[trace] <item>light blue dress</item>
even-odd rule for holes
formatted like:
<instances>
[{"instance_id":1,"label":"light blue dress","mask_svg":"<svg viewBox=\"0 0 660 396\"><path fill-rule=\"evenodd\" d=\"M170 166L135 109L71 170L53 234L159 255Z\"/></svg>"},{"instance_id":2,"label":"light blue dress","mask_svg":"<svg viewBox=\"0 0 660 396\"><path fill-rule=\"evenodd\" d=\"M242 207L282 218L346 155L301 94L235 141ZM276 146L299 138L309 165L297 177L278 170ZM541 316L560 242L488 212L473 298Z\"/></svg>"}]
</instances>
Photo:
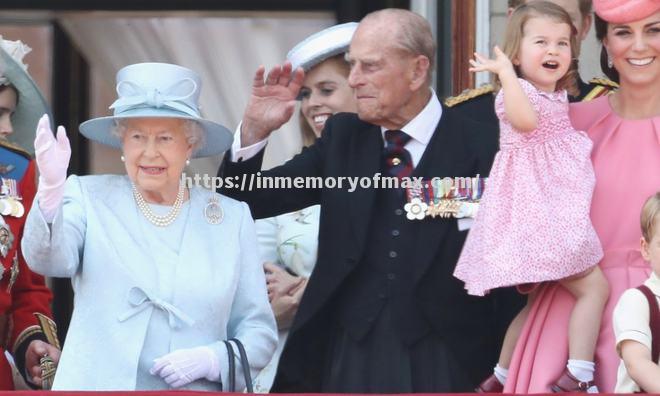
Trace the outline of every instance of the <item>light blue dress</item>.
<instances>
[{"instance_id":1,"label":"light blue dress","mask_svg":"<svg viewBox=\"0 0 660 396\"><path fill-rule=\"evenodd\" d=\"M257 238L259 246L259 251L262 262L271 262L289 270L299 276L309 278L317 261L320 205L314 205L300 210L256 221ZM269 393L278 367L279 359L288 335L288 328L278 331L278 345L273 357L266 367L260 372L253 382L255 393Z\"/></svg>"},{"instance_id":2,"label":"light blue dress","mask_svg":"<svg viewBox=\"0 0 660 396\"><path fill-rule=\"evenodd\" d=\"M277 342L276 325L268 302L263 271L257 252L254 225L247 205L199 187L190 189L190 199L183 207L178 219L169 227L159 228L148 222L135 203L127 176L101 176L69 177L62 206L51 225L45 222L37 205L33 205L27 219L22 246L28 264L35 272L48 276L71 277L74 291L74 310L53 388L59 390L126 390L167 388L165 384L147 372L153 357L179 349L207 345L218 354L223 382L227 379L227 352L221 340L237 337L245 344L253 376L270 361ZM212 200L217 198L225 216L220 224L209 224L204 211ZM220 390L219 384L200 379L184 388L197 390ZM237 375L237 389L244 387L242 376Z\"/></svg>"}]
</instances>

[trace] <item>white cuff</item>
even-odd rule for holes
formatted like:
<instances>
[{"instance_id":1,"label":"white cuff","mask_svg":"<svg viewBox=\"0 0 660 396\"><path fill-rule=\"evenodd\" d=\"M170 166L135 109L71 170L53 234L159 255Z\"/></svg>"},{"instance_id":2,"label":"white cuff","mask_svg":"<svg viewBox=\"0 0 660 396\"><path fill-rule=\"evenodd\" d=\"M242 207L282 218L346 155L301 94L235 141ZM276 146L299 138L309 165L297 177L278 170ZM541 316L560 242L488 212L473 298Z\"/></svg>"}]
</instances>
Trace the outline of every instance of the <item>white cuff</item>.
<instances>
[{"instance_id":1,"label":"white cuff","mask_svg":"<svg viewBox=\"0 0 660 396\"><path fill-rule=\"evenodd\" d=\"M231 149L231 162L238 162L243 160L247 160L253 157L259 153L267 144L267 139L265 139L247 147L241 147L241 131L242 121L238 126L235 132L234 136L234 140Z\"/></svg>"}]
</instances>

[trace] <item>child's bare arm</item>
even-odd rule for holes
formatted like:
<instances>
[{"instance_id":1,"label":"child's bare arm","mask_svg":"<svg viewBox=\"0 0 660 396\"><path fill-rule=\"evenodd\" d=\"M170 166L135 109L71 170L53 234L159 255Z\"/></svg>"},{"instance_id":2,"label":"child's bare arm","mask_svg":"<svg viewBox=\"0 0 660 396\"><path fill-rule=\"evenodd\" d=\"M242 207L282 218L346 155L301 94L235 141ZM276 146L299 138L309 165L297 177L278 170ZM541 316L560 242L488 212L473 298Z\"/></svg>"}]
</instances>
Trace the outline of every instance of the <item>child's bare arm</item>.
<instances>
[{"instance_id":1,"label":"child's bare arm","mask_svg":"<svg viewBox=\"0 0 660 396\"><path fill-rule=\"evenodd\" d=\"M475 60L469 60L472 66L469 70L472 72L487 71L497 74L501 83L504 97L504 105L506 116L513 127L518 130L524 132L529 132L537 128L537 115L526 93L521 86L511 62L505 54L496 46L494 49L495 56L494 60L489 59L475 52Z\"/></svg>"},{"instance_id":2,"label":"child's bare arm","mask_svg":"<svg viewBox=\"0 0 660 396\"><path fill-rule=\"evenodd\" d=\"M660 393L660 366L651 360L651 351L645 345L633 340L624 340L619 345L621 356L624 362L629 375L646 393Z\"/></svg>"}]
</instances>

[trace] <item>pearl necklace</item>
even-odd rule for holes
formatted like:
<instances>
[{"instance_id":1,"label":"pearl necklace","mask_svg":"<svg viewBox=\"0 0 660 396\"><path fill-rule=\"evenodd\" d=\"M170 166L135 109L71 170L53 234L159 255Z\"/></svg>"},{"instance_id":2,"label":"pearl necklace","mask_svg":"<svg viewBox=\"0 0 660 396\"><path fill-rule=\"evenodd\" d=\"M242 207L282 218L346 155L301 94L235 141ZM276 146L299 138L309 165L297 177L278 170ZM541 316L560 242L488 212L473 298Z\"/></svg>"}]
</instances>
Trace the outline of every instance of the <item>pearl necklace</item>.
<instances>
[{"instance_id":1,"label":"pearl necklace","mask_svg":"<svg viewBox=\"0 0 660 396\"><path fill-rule=\"evenodd\" d=\"M162 216L155 214L148 203L137 189L134 183L132 183L133 195L138 207L148 221L157 226L162 227L166 227L174 222L180 211L183 203L184 191L184 184L180 183L179 189L175 200L171 210L166 214Z\"/></svg>"}]
</instances>

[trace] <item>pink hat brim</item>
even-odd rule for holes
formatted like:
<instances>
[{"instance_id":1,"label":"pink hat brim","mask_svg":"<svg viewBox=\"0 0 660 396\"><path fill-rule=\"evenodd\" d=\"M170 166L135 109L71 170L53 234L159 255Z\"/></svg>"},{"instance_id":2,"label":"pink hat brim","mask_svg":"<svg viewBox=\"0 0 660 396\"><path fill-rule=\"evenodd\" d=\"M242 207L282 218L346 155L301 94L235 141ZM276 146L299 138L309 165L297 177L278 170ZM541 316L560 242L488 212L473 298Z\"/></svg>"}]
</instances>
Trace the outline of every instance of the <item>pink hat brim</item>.
<instances>
[{"instance_id":1,"label":"pink hat brim","mask_svg":"<svg viewBox=\"0 0 660 396\"><path fill-rule=\"evenodd\" d=\"M628 23L644 19L660 10L660 0L593 0L594 10L599 17L608 22L613 23Z\"/></svg>"}]
</instances>

